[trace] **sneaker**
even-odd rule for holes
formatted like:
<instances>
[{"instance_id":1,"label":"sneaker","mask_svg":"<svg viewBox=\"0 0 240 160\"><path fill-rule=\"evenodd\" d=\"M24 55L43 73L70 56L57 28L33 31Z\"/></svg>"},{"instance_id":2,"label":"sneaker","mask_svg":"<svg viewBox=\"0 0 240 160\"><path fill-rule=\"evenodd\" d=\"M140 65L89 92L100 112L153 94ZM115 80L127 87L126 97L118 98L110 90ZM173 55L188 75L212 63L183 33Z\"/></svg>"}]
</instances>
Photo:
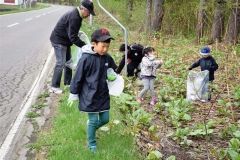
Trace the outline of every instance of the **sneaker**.
<instances>
[{"instance_id":1,"label":"sneaker","mask_svg":"<svg viewBox=\"0 0 240 160\"><path fill-rule=\"evenodd\" d=\"M153 97L150 103L150 105L155 105L158 101L156 97Z\"/></svg>"},{"instance_id":2,"label":"sneaker","mask_svg":"<svg viewBox=\"0 0 240 160\"><path fill-rule=\"evenodd\" d=\"M50 93L62 94L63 93L62 89L54 87L51 87L49 90Z\"/></svg>"},{"instance_id":3,"label":"sneaker","mask_svg":"<svg viewBox=\"0 0 240 160\"><path fill-rule=\"evenodd\" d=\"M89 148L92 153L96 153L96 146L93 146L89 147Z\"/></svg>"},{"instance_id":4,"label":"sneaker","mask_svg":"<svg viewBox=\"0 0 240 160\"><path fill-rule=\"evenodd\" d=\"M137 97L136 101L139 103L142 103L143 102L143 98Z\"/></svg>"}]
</instances>

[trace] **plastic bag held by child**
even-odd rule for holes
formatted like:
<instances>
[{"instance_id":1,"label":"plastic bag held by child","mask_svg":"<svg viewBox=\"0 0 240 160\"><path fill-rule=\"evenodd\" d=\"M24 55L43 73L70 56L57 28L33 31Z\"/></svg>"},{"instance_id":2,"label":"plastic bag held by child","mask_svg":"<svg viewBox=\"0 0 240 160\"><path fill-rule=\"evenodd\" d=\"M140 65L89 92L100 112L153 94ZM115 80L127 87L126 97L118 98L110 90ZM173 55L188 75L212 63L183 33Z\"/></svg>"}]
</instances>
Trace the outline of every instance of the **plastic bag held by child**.
<instances>
[{"instance_id":1,"label":"plastic bag held by child","mask_svg":"<svg viewBox=\"0 0 240 160\"><path fill-rule=\"evenodd\" d=\"M107 71L107 80L110 81L114 81L116 79L117 75L112 68L109 68Z\"/></svg>"},{"instance_id":2,"label":"plastic bag held by child","mask_svg":"<svg viewBox=\"0 0 240 160\"><path fill-rule=\"evenodd\" d=\"M124 86L124 81L122 77L122 76L119 75L115 73L113 69L111 68L110 67L107 71L107 81L109 90L109 94L114 96L118 96L123 92Z\"/></svg>"},{"instance_id":3,"label":"plastic bag held by child","mask_svg":"<svg viewBox=\"0 0 240 160\"><path fill-rule=\"evenodd\" d=\"M209 75L209 71L207 70L199 72L190 71L188 75L187 84L187 100L193 101L195 100L206 101L204 102L208 101L208 93Z\"/></svg>"}]
</instances>

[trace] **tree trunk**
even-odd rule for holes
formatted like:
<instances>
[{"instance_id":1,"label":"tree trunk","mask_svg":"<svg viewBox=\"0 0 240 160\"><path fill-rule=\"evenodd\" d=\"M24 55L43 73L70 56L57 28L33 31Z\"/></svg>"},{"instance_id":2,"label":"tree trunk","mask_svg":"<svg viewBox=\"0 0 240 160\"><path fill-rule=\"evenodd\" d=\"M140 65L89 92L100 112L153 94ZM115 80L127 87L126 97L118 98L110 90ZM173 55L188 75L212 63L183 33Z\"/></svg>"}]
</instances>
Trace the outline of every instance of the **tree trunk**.
<instances>
[{"instance_id":1,"label":"tree trunk","mask_svg":"<svg viewBox=\"0 0 240 160\"><path fill-rule=\"evenodd\" d=\"M162 26L162 22L164 15L164 10L163 6L164 4L164 0L154 0L154 11L153 15L152 28L153 31L160 31Z\"/></svg>"},{"instance_id":2,"label":"tree trunk","mask_svg":"<svg viewBox=\"0 0 240 160\"><path fill-rule=\"evenodd\" d=\"M240 1L238 0L234 0L233 3L232 11L229 17L228 23L228 27L226 32L225 41L226 43L235 44L238 42L238 37L240 30Z\"/></svg>"},{"instance_id":3,"label":"tree trunk","mask_svg":"<svg viewBox=\"0 0 240 160\"><path fill-rule=\"evenodd\" d=\"M204 30L207 23L206 17L207 19L206 12L206 0L200 0L200 3L198 15L197 31L197 41L200 42L200 38L202 38L204 34Z\"/></svg>"},{"instance_id":4,"label":"tree trunk","mask_svg":"<svg viewBox=\"0 0 240 160\"><path fill-rule=\"evenodd\" d=\"M221 42L221 41L223 35L224 25L224 12L225 4L226 4L225 0L216 0L216 7L214 15L213 25L212 27L210 43L214 43L215 41L220 42Z\"/></svg>"},{"instance_id":5,"label":"tree trunk","mask_svg":"<svg viewBox=\"0 0 240 160\"><path fill-rule=\"evenodd\" d=\"M132 17L133 5L134 0L128 0L127 3L128 19L129 18L130 19Z\"/></svg>"},{"instance_id":6,"label":"tree trunk","mask_svg":"<svg viewBox=\"0 0 240 160\"><path fill-rule=\"evenodd\" d=\"M152 12L152 0L147 0L146 9L146 19L145 30L148 34L151 30L151 26Z\"/></svg>"}]
</instances>

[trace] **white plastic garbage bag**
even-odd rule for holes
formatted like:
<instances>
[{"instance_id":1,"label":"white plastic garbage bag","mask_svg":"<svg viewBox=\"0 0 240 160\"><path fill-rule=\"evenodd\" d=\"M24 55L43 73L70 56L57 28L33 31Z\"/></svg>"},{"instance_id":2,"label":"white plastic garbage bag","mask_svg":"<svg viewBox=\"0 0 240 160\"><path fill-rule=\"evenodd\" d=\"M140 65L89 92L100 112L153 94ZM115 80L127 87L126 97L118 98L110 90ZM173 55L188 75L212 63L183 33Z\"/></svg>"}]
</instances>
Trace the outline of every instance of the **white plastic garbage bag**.
<instances>
[{"instance_id":1,"label":"white plastic garbage bag","mask_svg":"<svg viewBox=\"0 0 240 160\"><path fill-rule=\"evenodd\" d=\"M193 101L198 100L205 102L208 101L208 93L209 75L209 71L207 70L199 72L191 71L189 72L187 82L187 100Z\"/></svg>"},{"instance_id":2,"label":"white plastic garbage bag","mask_svg":"<svg viewBox=\"0 0 240 160\"><path fill-rule=\"evenodd\" d=\"M75 69L76 69L77 64L82 55L82 49L79 47L78 46L77 57L75 61L72 60L74 59L71 59L65 63L65 66L74 70ZM79 31L78 37L84 42L87 44L90 44L90 41L88 37L83 31Z\"/></svg>"},{"instance_id":3,"label":"white plastic garbage bag","mask_svg":"<svg viewBox=\"0 0 240 160\"><path fill-rule=\"evenodd\" d=\"M118 96L123 92L124 86L124 80L122 76L120 75L116 75L116 79L114 81L110 81L106 82L108 83L109 94L114 96Z\"/></svg>"}]
</instances>

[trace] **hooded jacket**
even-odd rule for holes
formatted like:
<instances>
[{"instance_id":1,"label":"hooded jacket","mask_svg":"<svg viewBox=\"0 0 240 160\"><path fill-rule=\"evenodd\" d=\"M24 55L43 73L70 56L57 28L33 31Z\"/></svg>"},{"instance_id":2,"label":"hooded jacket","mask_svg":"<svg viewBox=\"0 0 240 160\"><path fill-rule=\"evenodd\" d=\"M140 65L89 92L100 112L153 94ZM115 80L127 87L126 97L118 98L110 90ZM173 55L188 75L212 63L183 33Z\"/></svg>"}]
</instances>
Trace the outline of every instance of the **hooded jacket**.
<instances>
[{"instance_id":1,"label":"hooded jacket","mask_svg":"<svg viewBox=\"0 0 240 160\"><path fill-rule=\"evenodd\" d=\"M77 67L76 72L72 80L70 87L70 92L73 94L78 94L79 100L79 109L80 111L89 112L101 112L106 111L110 109L110 99L109 92L107 84L107 69L110 68L116 69L116 65L113 59L109 54L103 55L99 55L98 53L94 52L92 46L90 45L86 45L82 47L83 54L78 63Z\"/></svg>"},{"instance_id":2,"label":"hooded jacket","mask_svg":"<svg viewBox=\"0 0 240 160\"><path fill-rule=\"evenodd\" d=\"M70 46L73 44L74 44L79 47L81 47L86 44L81 40L79 39L78 34L82 23L82 19L77 8L74 9L66 13L60 18L51 34L50 39L51 42L56 44L60 44L66 46Z\"/></svg>"}]
</instances>

